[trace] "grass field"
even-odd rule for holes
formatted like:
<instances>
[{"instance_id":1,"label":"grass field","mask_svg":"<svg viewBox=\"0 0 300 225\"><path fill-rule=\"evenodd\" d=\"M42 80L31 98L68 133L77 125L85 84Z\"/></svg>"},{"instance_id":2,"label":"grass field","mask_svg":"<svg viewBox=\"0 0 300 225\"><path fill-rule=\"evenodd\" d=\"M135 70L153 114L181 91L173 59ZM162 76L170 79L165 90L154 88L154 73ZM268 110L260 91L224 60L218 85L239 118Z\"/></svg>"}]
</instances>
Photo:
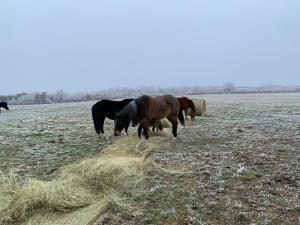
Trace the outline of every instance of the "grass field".
<instances>
[{"instance_id":1,"label":"grass field","mask_svg":"<svg viewBox=\"0 0 300 225\"><path fill-rule=\"evenodd\" d=\"M159 173L148 172L132 202L133 211L126 211L115 208L108 212L98 224L292 224L300 224L300 94L235 94L233 95L209 95L201 96L208 101L208 115L186 123L186 127L179 127L177 140L173 139L169 130L154 135L160 137L160 146L150 153L157 166L174 172ZM48 180L56 176L57 169L63 165L79 162L84 158L92 158L101 154L101 150L126 136L116 138L112 136L112 121L107 121L105 125L107 136L99 138L95 133L91 119L90 108L94 102L46 105L12 106L10 111L2 111L0 118L0 165L3 172L13 169L19 175L21 180L31 177ZM129 131L135 133L135 128ZM170 135L164 135L168 131Z\"/></svg>"}]
</instances>

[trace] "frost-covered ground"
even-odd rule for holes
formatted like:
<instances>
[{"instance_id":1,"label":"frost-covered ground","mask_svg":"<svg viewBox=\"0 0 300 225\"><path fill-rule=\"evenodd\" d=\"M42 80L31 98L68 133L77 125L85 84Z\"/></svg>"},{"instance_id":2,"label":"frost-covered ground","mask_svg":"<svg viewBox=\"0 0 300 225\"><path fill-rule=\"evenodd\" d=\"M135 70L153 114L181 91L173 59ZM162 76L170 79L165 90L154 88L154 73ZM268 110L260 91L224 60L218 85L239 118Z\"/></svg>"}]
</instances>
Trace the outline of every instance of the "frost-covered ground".
<instances>
[{"instance_id":1,"label":"frost-covered ground","mask_svg":"<svg viewBox=\"0 0 300 225\"><path fill-rule=\"evenodd\" d=\"M172 144L163 142L161 149L153 154L156 162L166 168L187 168L193 173L186 175L167 175L163 176L155 175L149 179L150 186L145 196L144 206L146 212L142 219L147 218L149 224L300 224L300 214L300 94L254 94L249 95L213 95L201 96L208 100L208 117L198 118L195 123L189 122L186 127L180 130L178 140Z\"/></svg>"},{"instance_id":2,"label":"frost-covered ground","mask_svg":"<svg viewBox=\"0 0 300 225\"><path fill-rule=\"evenodd\" d=\"M300 94L235 94L231 95L202 95L208 102L208 116L197 118L195 122L187 121L186 127L180 127L176 142L169 136L165 137L160 148L153 153L154 160L160 167L187 171L191 173L163 174L148 174L141 194L133 199L133 204L141 214L132 214L116 209L103 219L103 224L299 224L300 202ZM100 153L103 147L117 139L111 136L99 139L95 134L91 118L90 107L95 102L76 103L30 106L12 106L10 111L4 111L0 116L0 161L2 170L7 171L9 167L14 169L22 176L48 177L59 166ZM106 122L106 131L111 134L113 122ZM135 132L134 128L129 132Z\"/></svg>"},{"instance_id":3,"label":"frost-covered ground","mask_svg":"<svg viewBox=\"0 0 300 225\"><path fill-rule=\"evenodd\" d=\"M10 111L2 111L0 117L0 163L2 172L12 169L23 177L42 177L50 175L58 168L63 165L82 159L84 157L91 157L101 151L102 147L106 146L111 143L114 139L110 138L106 138L99 139L94 130L92 121L90 108L94 102L85 102L81 103L67 103L44 105L10 106ZM109 120L106 124L110 127L106 130L112 132L112 124Z\"/></svg>"}]
</instances>

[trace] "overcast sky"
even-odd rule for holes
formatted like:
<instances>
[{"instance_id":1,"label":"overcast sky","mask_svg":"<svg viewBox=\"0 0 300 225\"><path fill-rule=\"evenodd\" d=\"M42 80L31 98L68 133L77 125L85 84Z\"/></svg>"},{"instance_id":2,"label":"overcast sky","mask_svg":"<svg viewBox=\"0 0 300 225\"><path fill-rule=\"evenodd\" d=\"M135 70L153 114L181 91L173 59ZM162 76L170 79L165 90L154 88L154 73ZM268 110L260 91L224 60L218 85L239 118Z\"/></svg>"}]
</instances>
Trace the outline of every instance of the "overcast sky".
<instances>
[{"instance_id":1,"label":"overcast sky","mask_svg":"<svg viewBox=\"0 0 300 225\"><path fill-rule=\"evenodd\" d=\"M66 92L94 91L116 87L159 86L163 87L193 85L207 86L232 82L239 86L267 84L300 84L300 0L294 0L183 0L179 1L173 0L107 0L103 1L97 0L1 0L0 5L0 94L22 92L44 91L53 92L63 88Z\"/></svg>"}]
</instances>

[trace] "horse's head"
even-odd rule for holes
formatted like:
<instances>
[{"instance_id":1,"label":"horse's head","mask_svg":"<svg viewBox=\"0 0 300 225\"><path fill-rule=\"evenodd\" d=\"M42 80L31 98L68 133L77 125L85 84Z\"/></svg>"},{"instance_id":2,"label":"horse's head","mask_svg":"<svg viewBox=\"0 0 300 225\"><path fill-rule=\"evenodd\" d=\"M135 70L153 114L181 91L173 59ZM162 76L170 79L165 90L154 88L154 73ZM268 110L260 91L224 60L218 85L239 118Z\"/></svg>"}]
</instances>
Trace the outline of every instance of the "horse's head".
<instances>
[{"instance_id":1,"label":"horse's head","mask_svg":"<svg viewBox=\"0 0 300 225\"><path fill-rule=\"evenodd\" d=\"M124 119L123 121L122 114L121 116L119 112L116 116L114 123L114 134L115 136L119 136L124 128L127 127L124 124Z\"/></svg>"},{"instance_id":2,"label":"horse's head","mask_svg":"<svg viewBox=\"0 0 300 225\"><path fill-rule=\"evenodd\" d=\"M116 115L115 119L114 134L115 136L119 136L124 128L125 128L126 133L131 121L136 115L136 103L133 101L130 103L126 106Z\"/></svg>"},{"instance_id":3,"label":"horse's head","mask_svg":"<svg viewBox=\"0 0 300 225\"><path fill-rule=\"evenodd\" d=\"M194 121L195 121L195 114L196 114L193 110L191 113L191 120Z\"/></svg>"},{"instance_id":4,"label":"horse's head","mask_svg":"<svg viewBox=\"0 0 300 225\"><path fill-rule=\"evenodd\" d=\"M134 127L138 125L138 122L137 118L132 119L132 120L131 124L133 128Z\"/></svg>"},{"instance_id":5,"label":"horse's head","mask_svg":"<svg viewBox=\"0 0 300 225\"><path fill-rule=\"evenodd\" d=\"M193 121L195 120L196 113L196 109L194 104L192 100L188 99L189 106L191 109L191 113L190 114L192 122Z\"/></svg>"}]
</instances>

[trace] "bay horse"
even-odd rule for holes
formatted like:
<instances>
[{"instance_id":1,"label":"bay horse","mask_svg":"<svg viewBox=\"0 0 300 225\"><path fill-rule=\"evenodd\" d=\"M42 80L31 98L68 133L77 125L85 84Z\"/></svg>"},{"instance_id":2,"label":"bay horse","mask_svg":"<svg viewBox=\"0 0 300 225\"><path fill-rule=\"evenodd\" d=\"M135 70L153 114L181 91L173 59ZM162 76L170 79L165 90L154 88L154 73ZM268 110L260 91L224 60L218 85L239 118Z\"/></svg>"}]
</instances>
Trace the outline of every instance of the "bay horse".
<instances>
[{"instance_id":1,"label":"bay horse","mask_svg":"<svg viewBox=\"0 0 300 225\"><path fill-rule=\"evenodd\" d=\"M1 107L7 110L9 110L7 102L0 102L0 114L1 112Z\"/></svg>"},{"instance_id":2,"label":"bay horse","mask_svg":"<svg viewBox=\"0 0 300 225\"><path fill-rule=\"evenodd\" d=\"M182 125L184 125L184 117L182 111L180 111L180 104L178 100L174 96L170 95L166 95L151 97L147 95L143 95L130 103L123 109L117 114L115 122L114 135L116 136L120 135L121 132L132 120L134 124L139 124L138 131L138 138L141 138L142 129L145 139L149 139L148 131L149 127L155 126L160 119L167 118L172 124L172 133L174 137L178 137L177 136L178 117Z\"/></svg>"},{"instance_id":3,"label":"bay horse","mask_svg":"<svg viewBox=\"0 0 300 225\"><path fill-rule=\"evenodd\" d=\"M106 117L112 120L114 120L116 116L116 114L120 111L129 103L134 99L125 99L121 101L106 100L102 100L94 104L91 109L92 111L92 116L95 130L97 134L104 133L103 125ZM128 129L129 124L125 128L126 134Z\"/></svg>"},{"instance_id":4,"label":"bay horse","mask_svg":"<svg viewBox=\"0 0 300 225\"><path fill-rule=\"evenodd\" d=\"M186 97L179 97L181 98L177 98L180 104L180 111L182 111L182 109L185 113L186 119L188 119L187 114L188 116L188 109L191 109L190 116L191 114L191 120L194 121L195 119L196 113L196 109L194 104L192 100Z\"/></svg>"}]
</instances>

